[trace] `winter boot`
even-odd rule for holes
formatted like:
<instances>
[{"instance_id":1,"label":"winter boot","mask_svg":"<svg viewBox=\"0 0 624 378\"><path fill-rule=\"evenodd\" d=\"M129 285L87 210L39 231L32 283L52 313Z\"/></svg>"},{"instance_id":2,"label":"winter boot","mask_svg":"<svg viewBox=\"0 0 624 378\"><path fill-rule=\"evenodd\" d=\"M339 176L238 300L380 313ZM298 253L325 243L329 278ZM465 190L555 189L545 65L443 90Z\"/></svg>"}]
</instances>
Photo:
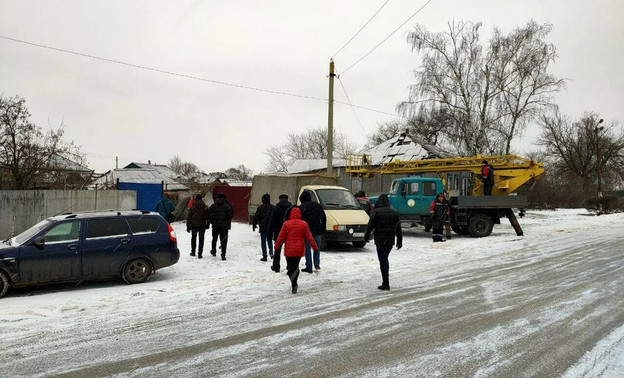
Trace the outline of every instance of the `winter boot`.
<instances>
[{"instance_id":1,"label":"winter boot","mask_svg":"<svg viewBox=\"0 0 624 378\"><path fill-rule=\"evenodd\" d=\"M211 250L210 253L212 256L216 256L216 251L215 250Z\"/></svg>"}]
</instances>

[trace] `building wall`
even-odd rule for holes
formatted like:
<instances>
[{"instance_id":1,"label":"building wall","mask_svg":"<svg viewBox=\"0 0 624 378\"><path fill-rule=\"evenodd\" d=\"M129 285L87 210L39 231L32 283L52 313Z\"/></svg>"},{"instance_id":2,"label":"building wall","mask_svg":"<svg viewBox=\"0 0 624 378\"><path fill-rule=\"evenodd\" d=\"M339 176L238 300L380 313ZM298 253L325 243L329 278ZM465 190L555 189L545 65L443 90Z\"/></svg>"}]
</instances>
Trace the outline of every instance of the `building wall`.
<instances>
[{"instance_id":1,"label":"building wall","mask_svg":"<svg viewBox=\"0 0 624 378\"><path fill-rule=\"evenodd\" d=\"M137 196L135 191L119 190L106 190L102 191L88 190L65 191L61 190L0 191L0 239L4 240L10 236L18 234L44 219L62 213L84 211L114 209L135 209L137 204Z\"/></svg>"}]
</instances>

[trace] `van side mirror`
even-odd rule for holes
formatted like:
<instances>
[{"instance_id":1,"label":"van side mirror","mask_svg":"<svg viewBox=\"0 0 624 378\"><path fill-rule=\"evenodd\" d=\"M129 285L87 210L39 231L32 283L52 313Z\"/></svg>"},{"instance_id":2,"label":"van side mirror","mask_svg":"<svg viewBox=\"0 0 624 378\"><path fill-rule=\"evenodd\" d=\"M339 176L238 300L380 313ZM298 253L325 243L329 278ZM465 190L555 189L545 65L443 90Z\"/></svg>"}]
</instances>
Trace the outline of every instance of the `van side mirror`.
<instances>
[{"instance_id":1,"label":"van side mirror","mask_svg":"<svg viewBox=\"0 0 624 378\"><path fill-rule=\"evenodd\" d=\"M34 239L33 244L36 247L40 249L43 249L45 245L45 240L43 236L39 236Z\"/></svg>"}]
</instances>

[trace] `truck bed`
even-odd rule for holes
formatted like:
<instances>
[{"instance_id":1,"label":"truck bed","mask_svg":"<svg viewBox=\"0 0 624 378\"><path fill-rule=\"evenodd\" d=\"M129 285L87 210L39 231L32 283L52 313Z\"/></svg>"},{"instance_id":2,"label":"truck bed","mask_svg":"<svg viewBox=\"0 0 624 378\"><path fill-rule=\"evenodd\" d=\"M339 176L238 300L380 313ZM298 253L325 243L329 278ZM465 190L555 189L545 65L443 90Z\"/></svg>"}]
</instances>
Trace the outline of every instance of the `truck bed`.
<instances>
[{"instance_id":1,"label":"truck bed","mask_svg":"<svg viewBox=\"0 0 624 378\"><path fill-rule=\"evenodd\" d=\"M512 196L461 196L451 197L451 207L460 208L523 208L527 207L528 201L526 196L510 195Z\"/></svg>"}]
</instances>

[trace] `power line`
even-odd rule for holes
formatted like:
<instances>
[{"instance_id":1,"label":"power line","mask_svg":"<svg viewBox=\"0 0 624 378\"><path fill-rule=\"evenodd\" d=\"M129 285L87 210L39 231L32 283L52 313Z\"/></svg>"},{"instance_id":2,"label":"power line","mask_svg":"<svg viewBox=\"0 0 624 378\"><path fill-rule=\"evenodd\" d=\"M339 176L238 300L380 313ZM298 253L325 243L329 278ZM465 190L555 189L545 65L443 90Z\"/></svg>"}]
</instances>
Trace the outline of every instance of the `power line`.
<instances>
[{"instance_id":1,"label":"power line","mask_svg":"<svg viewBox=\"0 0 624 378\"><path fill-rule=\"evenodd\" d=\"M335 53L331 56L334 57L339 53L357 36L371 21L385 6L390 0L386 0L386 1L370 18L347 42Z\"/></svg>"},{"instance_id":2,"label":"power line","mask_svg":"<svg viewBox=\"0 0 624 378\"><path fill-rule=\"evenodd\" d=\"M229 83L221 81L208 79L186 74L182 74L146 66L129 63L113 59L105 58L54 47L38 44L0 35L0 39L3 39L32 46L83 57L121 65L138 69L146 70L172 76L179 77L222 85L228 86L236 88L252 90L267 93L281 95L327 102L328 98L322 98L313 96L301 95L278 91L270 90L248 86ZM339 101L333 102L381 114L396 116L396 114L386 112L366 107L359 106Z\"/></svg>"},{"instance_id":3,"label":"power line","mask_svg":"<svg viewBox=\"0 0 624 378\"><path fill-rule=\"evenodd\" d=\"M70 54L117 64L139 69L151 71L173 76L180 77L217 84L238 88L251 90L268 93L316 100L323 101L327 101L327 99L312 96L302 95L278 91L263 89L249 86L234 84L226 82L208 79L186 74L182 74L151 67L144 66L125 62L77 52L59 48L43 45L21 40L0 35L0 38L28 45L51 50Z\"/></svg>"},{"instance_id":4,"label":"power line","mask_svg":"<svg viewBox=\"0 0 624 378\"><path fill-rule=\"evenodd\" d=\"M363 128L360 120L354 107L352 105L351 107L353 113L358 125L364 134L365 134L365 132ZM351 101L348 95L341 79L338 77L340 84L347 99L347 100L351 106Z\"/></svg>"},{"instance_id":5,"label":"power line","mask_svg":"<svg viewBox=\"0 0 624 378\"><path fill-rule=\"evenodd\" d=\"M423 5L413 14L404 22L378 44L371 50L350 66L341 73L342 74L346 73L349 70L369 55L387 40L393 35L408 22L427 6L432 0L429 0Z\"/></svg>"}]
</instances>

